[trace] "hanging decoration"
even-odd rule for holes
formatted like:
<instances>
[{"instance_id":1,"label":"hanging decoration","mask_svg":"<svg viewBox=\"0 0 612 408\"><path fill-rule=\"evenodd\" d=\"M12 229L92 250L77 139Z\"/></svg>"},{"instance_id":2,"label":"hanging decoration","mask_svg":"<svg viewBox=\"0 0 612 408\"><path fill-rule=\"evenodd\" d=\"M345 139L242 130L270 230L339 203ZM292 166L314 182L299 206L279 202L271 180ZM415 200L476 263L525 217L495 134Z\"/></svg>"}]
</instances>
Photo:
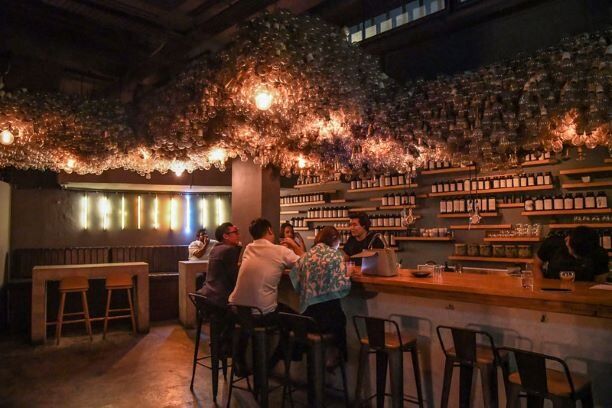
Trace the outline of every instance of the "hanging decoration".
<instances>
[{"instance_id":1,"label":"hanging decoration","mask_svg":"<svg viewBox=\"0 0 612 408\"><path fill-rule=\"evenodd\" d=\"M33 93L26 90L6 91L0 80L0 166L96 174L119 167L146 175L154 171L179 173L214 168L224 171L229 159L253 160L256 164L277 166L283 174L315 174L329 180L341 174L365 175L385 171L406 171L429 160L450 160L455 164L478 162L483 170L514 165L520 153L547 150L561 151L567 145L589 148L605 146L612 150L610 131L612 120L612 30L579 35L538 53L452 76L442 76L434 80L399 84L383 74L376 59L348 42L342 31L313 16L296 16L284 11L260 16L239 28L236 41L218 54L199 57L168 82L129 106L115 101L79 98L60 94Z\"/></svg>"}]
</instances>

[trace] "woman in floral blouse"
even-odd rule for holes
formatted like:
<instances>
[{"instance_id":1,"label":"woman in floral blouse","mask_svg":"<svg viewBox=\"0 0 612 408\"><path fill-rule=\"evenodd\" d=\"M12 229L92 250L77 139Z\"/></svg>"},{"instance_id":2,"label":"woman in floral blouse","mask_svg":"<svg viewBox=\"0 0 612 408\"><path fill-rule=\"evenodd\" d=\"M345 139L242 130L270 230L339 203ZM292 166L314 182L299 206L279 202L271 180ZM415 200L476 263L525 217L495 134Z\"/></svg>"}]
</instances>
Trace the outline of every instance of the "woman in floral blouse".
<instances>
[{"instance_id":1,"label":"woman in floral blouse","mask_svg":"<svg viewBox=\"0 0 612 408\"><path fill-rule=\"evenodd\" d=\"M317 322L322 332L333 334L338 351L346 359L346 317L342 309L340 299L346 296L350 291L351 283L349 274L343 261L343 257L338 248L340 241L340 234L334 227L328 226L323 228L315 238L315 244L294 266L290 274L291 280L295 289L299 293L300 301L299 311L304 315L311 317ZM337 354L334 359L328 359L328 366L338 361Z\"/></svg>"}]
</instances>

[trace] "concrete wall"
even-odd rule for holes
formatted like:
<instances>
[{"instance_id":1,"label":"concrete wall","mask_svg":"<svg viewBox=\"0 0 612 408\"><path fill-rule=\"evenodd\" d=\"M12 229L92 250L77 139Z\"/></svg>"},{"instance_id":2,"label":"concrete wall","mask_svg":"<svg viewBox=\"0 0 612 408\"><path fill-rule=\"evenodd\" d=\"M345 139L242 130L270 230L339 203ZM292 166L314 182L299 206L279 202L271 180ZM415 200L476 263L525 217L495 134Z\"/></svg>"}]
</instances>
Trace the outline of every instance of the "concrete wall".
<instances>
[{"instance_id":1,"label":"concrete wall","mask_svg":"<svg viewBox=\"0 0 612 408\"><path fill-rule=\"evenodd\" d=\"M206 197L206 209L203 221L205 226L213 231L217 224L231 219L231 208L229 194L198 194L192 195L190 201L191 212L190 223L191 229L186 231L186 195L174 194L157 194L159 209L159 228L153 228L154 193L87 193L67 190L49 189L15 189L11 198L11 249L26 248L40 248L74 246L149 245L185 245L192 241L202 221L199 205L201 197ZM104 219L101 213L100 204L103 197L107 197L110 207L106 230L103 225ZM170 229L170 208L171 198L175 199L176 213L176 223L174 229ZM87 229L83 224L83 199L88 196L88 212ZM137 198L141 195L141 230L137 225ZM121 206L122 195L126 213L124 230L122 229Z\"/></svg>"}]
</instances>

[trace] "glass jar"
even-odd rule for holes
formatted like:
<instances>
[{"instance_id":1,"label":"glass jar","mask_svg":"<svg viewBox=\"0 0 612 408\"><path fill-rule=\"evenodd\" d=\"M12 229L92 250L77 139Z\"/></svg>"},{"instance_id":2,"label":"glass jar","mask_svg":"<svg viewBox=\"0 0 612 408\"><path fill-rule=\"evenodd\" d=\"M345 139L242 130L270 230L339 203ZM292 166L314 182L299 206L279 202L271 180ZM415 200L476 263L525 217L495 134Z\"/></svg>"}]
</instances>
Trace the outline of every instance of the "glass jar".
<instances>
[{"instance_id":1,"label":"glass jar","mask_svg":"<svg viewBox=\"0 0 612 408\"><path fill-rule=\"evenodd\" d=\"M479 256L479 248L478 244L474 243L470 243L469 245L468 243L467 252L468 256Z\"/></svg>"},{"instance_id":2,"label":"glass jar","mask_svg":"<svg viewBox=\"0 0 612 408\"><path fill-rule=\"evenodd\" d=\"M521 258L531 258L532 256L532 249L530 245L519 245L518 248L518 257Z\"/></svg>"},{"instance_id":3,"label":"glass jar","mask_svg":"<svg viewBox=\"0 0 612 408\"><path fill-rule=\"evenodd\" d=\"M505 255L505 250L504 245L493 245L492 247L493 257L504 257Z\"/></svg>"},{"instance_id":4,"label":"glass jar","mask_svg":"<svg viewBox=\"0 0 612 408\"><path fill-rule=\"evenodd\" d=\"M508 258L515 258L518 256L518 252L517 247L516 245L506 245L505 248L505 256Z\"/></svg>"},{"instance_id":5,"label":"glass jar","mask_svg":"<svg viewBox=\"0 0 612 408\"><path fill-rule=\"evenodd\" d=\"M461 256L465 256L467 253L467 245L464 243L458 243L454 245L455 249L455 255Z\"/></svg>"},{"instance_id":6,"label":"glass jar","mask_svg":"<svg viewBox=\"0 0 612 408\"><path fill-rule=\"evenodd\" d=\"M492 246L489 244L480 244L479 248L480 254L480 256L487 257L491 257L492 253Z\"/></svg>"}]
</instances>

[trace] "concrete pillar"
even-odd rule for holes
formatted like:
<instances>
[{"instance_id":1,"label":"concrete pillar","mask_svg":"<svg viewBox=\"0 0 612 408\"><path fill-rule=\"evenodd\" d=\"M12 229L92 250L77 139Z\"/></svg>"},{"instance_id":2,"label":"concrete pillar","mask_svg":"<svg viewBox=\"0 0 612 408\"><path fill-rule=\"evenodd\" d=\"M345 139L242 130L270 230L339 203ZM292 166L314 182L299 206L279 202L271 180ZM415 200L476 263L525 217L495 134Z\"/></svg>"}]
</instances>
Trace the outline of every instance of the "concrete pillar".
<instances>
[{"instance_id":1,"label":"concrete pillar","mask_svg":"<svg viewBox=\"0 0 612 408\"><path fill-rule=\"evenodd\" d=\"M272 224L277 237L280 224L280 177L278 171L270 167L263 169L251 161L243 162L239 159L235 159L232 163L232 217L231 222L239 228L241 233L241 240L244 246L253 240L247 229L253 219L261 217L268 219Z\"/></svg>"}]
</instances>

